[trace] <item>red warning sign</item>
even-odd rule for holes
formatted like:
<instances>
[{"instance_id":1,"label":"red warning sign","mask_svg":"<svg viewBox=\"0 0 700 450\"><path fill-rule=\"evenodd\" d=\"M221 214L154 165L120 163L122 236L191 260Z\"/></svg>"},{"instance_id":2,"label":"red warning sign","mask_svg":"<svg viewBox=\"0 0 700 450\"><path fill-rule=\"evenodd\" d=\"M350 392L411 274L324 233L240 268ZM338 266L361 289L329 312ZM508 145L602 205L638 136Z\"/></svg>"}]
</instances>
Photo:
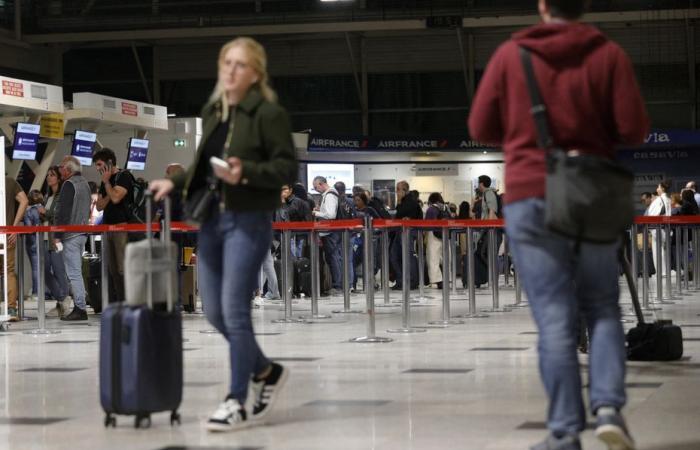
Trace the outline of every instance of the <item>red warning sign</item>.
<instances>
[{"instance_id":1,"label":"red warning sign","mask_svg":"<svg viewBox=\"0 0 700 450\"><path fill-rule=\"evenodd\" d=\"M19 82L15 82L7 80L2 80L2 91L3 95L13 96L18 97L24 97L23 83Z\"/></svg>"},{"instance_id":2,"label":"red warning sign","mask_svg":"<svg viewBox=\"0 0 700 450\"><path fill-rule=\"evenodd\" d=\"M138 116L138 105L133 103L123 102L121 103L122 107L122 114L135 117Z\"/></svg>"}]
</instances>

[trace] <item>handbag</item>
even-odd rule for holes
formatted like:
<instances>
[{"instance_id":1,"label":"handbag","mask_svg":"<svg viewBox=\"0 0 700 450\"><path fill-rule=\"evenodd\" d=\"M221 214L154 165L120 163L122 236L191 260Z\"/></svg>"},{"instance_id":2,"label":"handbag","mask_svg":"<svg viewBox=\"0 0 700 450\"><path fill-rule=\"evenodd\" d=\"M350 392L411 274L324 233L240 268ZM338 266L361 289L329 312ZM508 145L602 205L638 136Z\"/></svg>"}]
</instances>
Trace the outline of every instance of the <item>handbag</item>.
<instances>
[{"instance_id":1,"label":"handbag","mask_svg":"<svg viewBox=\"0 0 700 450\"><path fill-rule=\"evenodd\" d=\"M532 105L531 111L537 130L538 146L546 152L546 166L545 223L550 230L580 242L601 243L612 243L620 240L620 235L632 225L634 217L633 190L634 175L614 160L598 156L585 154L555 146L551 137L545 106L542 100L533 69L531 52L520 46L520 53Z\"/></svg>"},{"instance_id":2,"label":"handbag","mask_svg":"<svg viewBox=\"0 0 700 450\"><path fill-rule=\"evenodd\" d=\"M183 211L187 222L196 225L200 225L208 220L211 216L218 204L220 199L219 189L220 191L219 181L214 177L208 177L206 185L195 191L187 196L184 206Z\"/></svg>"}]
</instances>

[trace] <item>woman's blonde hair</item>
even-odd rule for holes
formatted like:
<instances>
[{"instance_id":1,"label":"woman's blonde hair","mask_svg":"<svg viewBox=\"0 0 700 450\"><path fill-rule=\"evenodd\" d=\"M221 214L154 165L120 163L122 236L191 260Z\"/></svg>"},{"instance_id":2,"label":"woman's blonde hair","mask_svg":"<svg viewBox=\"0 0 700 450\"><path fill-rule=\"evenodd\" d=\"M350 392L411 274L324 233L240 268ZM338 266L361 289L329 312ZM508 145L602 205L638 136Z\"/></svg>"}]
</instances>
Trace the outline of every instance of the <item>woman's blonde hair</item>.
<instances>
[{"instance_id":1,"label":"woman's blonde hair","mask_svg":"<svg viewBox=\"0 0 700 450\"><path fill-rule=\"evenodd\" d=\"M261 44L252 38L248 37L239 37L224 44L220 50L218 60L218 68L223 63L226 53L231 49L239 46L245 49L249 60L249 64L258 75L258 81L250 88L259 90L264 99L273 103L277 101L277 95L273 89L269 86L269 76L267 72L267 58L265 49ZM221 101L222 105L222 121L228 120L229 110L226 94L219 80L218 80L210 99L211 102Z\"/></svg>"}]
</instances>

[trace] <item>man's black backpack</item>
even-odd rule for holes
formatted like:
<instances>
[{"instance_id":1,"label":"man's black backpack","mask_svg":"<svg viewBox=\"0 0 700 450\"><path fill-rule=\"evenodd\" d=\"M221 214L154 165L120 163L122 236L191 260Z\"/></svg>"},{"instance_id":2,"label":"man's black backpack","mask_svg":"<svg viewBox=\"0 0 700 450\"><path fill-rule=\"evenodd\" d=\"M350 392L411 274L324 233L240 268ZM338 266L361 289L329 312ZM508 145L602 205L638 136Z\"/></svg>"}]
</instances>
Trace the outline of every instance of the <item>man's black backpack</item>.
<instances>
[{"instance_id":1,"label":"man's black backpack","mask_svg":"<svg viewBox=\"0 0 700 450\"><path fill-rule=\"evenodd\" d=\"M378 214L381 219L392 219L391 215L384 205L381 199L377 197L372 197L369 202L368 206L373 208Z\"/></svg>"},{"instance_id":2,"label":"man's black backpack","mask_svg":"<svg viewBox=\"0 0 700 450\"><path fill-rule=\"evenodd\" d=\"M126 170L122 170L117 174L117 179L123 175L131 177L132 181L132 187L125 197L125 205L129 222L130 223L146 223L146 196L145 194L148 189L148 182L142 179L136 179L130 171Z\"/></svg>"},{"instance_id":3,"label":"man's black backpack","mask_svg":"<svg viewBox=\"0 0 700 450\"><path fill-rule=\"evenodd\" d=\"M336 216L336 220L344 220L351 219L355 218L355 212L352 204L350 200L344 196L340 196L340 195L333 191L329 191L329 194L334 195L338 198L338 204Z\"/></svg>"}]
</instances>

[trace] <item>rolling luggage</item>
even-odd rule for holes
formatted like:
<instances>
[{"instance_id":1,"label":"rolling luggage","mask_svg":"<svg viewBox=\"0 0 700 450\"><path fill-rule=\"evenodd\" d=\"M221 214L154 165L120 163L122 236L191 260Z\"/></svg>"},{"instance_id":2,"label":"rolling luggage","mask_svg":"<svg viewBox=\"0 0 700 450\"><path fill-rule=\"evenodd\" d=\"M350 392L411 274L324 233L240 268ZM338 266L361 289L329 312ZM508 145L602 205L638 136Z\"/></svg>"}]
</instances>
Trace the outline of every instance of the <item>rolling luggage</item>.
<instances>
[{"instance_id":1,"label":"rolling luggage","mask_svg":"<svg viewBox=\"0 0 700 450\"><path fill-rule=\"evenodd\" d=\"M671 361L680 359L683 354L683 341L681 328L668 320L657 320L652 323L645 323L640 304L630 264L625 255L621 252L620 257L631 295L635 312L638 322L636 326L628 331L626 338L628 359L635 361Z\"/></svg>"},{"instance_id":2,"label":"rolling luggage","mask_svg":"<svg viewBox=\"0 0 700 450\"><path fill-rule=\"evenodd\" d=\"M116 426L115 414L135 416L135 428L147 427L151 424L150 413L170 411L171 425L181 421L177 411L182 399L183 375L182 331L181 315L176 310L173 299L175 290L166 288L166 305L153 305L153 290L145 289L146 303L135 306L119 303L110 304L103 312L101 319L99 368L100 400L106 415L104 421L105 427ZM166 200L166 221L162 235L165 242L170 242L170 203ZM151 223L149 219L147 239L152 240ZM146 267L150 267L151 252L146 254ZM147 285L151 285L152 271L147 272ZM147 207L150 211L152 201L149 195Z\"/></svg>"},{"instance_id":3,"label":"rolling luggage","mask_svg":"<svg viewBox=\"0 0 700 450\"><path fill-rule=\"evenodd\" d=\"M294 261L294 271L293 292L295 296L299 296L303 293L306 298L311 296L312 283L311 278L311 266L309 258L299 258Z\"/></svg>"},{"instance_id":4,"label":"rolling luggage","mask_svg":"<svg viewBox=\"0 0 700 450\"><path fill-rule=\"evenodd\" d=\"M101 274L101 259L99 255L93 254L86 254L82 259L82 273L87 295L87 303L91 306L95 313L99 313L102 311Z\"/></svg>"}]
</instances>

